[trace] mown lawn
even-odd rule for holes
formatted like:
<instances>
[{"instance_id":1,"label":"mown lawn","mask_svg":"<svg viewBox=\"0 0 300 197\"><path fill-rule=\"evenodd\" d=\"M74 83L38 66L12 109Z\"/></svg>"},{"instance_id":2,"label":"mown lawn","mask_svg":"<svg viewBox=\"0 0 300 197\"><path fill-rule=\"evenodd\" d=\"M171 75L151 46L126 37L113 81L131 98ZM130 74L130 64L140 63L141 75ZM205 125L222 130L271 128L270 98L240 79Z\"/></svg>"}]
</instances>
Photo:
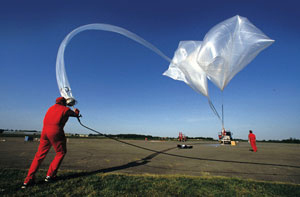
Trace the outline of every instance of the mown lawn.
<instances>
[{"instance_id":1,"label":"mown lawn","mask_svg":"<svg viewBox=\"0 0 300 197\"><path fill-rule=\"evenodd\" d=\"M31 188L21 189L21 185L23 180L26 175L27 171L18 169L0 169L1 176L0 181L0 196L111 196L199 196L300 196L300 185L280 183L235 179L237 178L211 177L199 177L172 175L133 175L110 173L106 174L102 173L91 173L80 171L60 171L58 175L59 179L52 183L44 183L43 181L46 171L40 170L37 174L37 184Z\"/></svg>"}]
</instances>

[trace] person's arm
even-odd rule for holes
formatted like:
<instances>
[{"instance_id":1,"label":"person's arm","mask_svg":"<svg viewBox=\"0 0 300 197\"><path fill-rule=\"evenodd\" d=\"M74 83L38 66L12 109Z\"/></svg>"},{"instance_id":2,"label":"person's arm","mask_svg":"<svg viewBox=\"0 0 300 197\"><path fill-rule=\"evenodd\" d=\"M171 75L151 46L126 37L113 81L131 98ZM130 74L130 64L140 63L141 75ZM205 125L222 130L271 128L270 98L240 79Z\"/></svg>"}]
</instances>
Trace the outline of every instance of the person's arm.
<instances>
[{"instance_id":1,"label":"person's arm","mask_svg":"<svg viewBox=\"0 0 300 197\"><path fill-rule=\"evenodd\" d=\"M74 111L70 109L67 111L67 115L73 117L78 117L80 112L76 107L74 110Z\"/></svg>"}]
</instances>

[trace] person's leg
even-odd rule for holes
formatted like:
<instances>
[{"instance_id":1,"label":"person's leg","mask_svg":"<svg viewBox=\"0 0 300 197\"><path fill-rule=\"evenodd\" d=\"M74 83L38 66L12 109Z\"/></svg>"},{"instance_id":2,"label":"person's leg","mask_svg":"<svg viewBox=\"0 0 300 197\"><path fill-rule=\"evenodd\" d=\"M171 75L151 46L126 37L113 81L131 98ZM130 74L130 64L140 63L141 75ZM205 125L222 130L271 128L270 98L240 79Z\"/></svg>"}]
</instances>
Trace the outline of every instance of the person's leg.
<instances>
[{"instance_id":1,"label":"person's leg","mask_svg":"<svg viewBox=\"0 0 300 197\"><path fill-rule=\"evenodd\" d=\"M251 141L251 146L253 151L256 152L257 151L256 146L256 145L255 141Z\"/></svg>"},{"instance_id":2,"label":"person's leg","mask_svg":"<svg viewBox=\"0 0 300 197\"><path fill-rule=\"evenodd\" d=\"M24 183L28 183L33 180L34 180L34 176L40 165L46 156L51 147L51 145L49 141L46 136L42 136L40 140L39 148L38 149L37 153L36 153L34 158L29 169L27 176L25 179Z\"/></svg>"},{"instance_id":3,"label":"person's leg","mask_svg":"<svg viewBox=\"0 0 300 197\"><path fill-rule=\"evenodd\" d=\"M253 145L253 151L256 152L257 152L256 140L255 142L254 140Z\"/></svg>"},{"instance_id":4,"label":"person's leg","mask_svg":"<svg viewBox=\"0 0 300 197\"><path fill-rule=\"evenodd\" d=\"M66 139L64 135L62 136L53 136L50 140L52 145L55 150L56 154L55 158L53 160L50 165L47 173L47 177L55 177L58 169L67 151L66 146Z\"/></svg>"}]
</instances>

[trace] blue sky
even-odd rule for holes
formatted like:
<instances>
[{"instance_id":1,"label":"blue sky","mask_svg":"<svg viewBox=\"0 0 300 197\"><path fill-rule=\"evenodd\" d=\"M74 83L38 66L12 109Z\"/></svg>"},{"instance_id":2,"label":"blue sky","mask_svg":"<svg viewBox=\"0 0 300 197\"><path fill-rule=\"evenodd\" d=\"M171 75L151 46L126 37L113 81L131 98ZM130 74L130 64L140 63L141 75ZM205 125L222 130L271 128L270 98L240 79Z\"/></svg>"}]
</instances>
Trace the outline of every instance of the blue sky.
<instances>
[{"instance_id":1,"label":"blue sky","mask_svg":"<svg viewBox=\"0 0 300 197\"><path fill-rule=\"evenodd\" d=\"M120 26L137 34L153 44L171 58L181 40L202 40L207 32L216 24L237 14L246 17L269 37L276 42L258 55L246 68L236 75L223 92L225 119L225 128L230 129L236 138L247 138L248 130L252 129L259 139L273 139L300 138L300 107L299 103L300 93L300 65L299 61L300 47L300 15L296 1L237 1L233 0L225 1L189 1L136 1L21 1L1 1L0 12L0 92L0 128L41 130L43 117L48 108L59 95L55 73L56 58L59 45L68 33L79 26L92 23L105 23ZM74 37L67 47L65 54L65 63L68 76L74 95L79 102L77 106L83 114L82 122L95 129L109 134L126 133L147 134L157 136L177 136L179 131L189 136L216 137L222 126L210 109L205 97L197 93L182 82L173 80L161 74L168 69L168 62L144 47L122 36L113 33L97 31L85 31ZM223 94L211 82L209 85L211 98L219 112ZM70 133L89 133L71 118L64 130Z\"/></svg>"}]
</instances>

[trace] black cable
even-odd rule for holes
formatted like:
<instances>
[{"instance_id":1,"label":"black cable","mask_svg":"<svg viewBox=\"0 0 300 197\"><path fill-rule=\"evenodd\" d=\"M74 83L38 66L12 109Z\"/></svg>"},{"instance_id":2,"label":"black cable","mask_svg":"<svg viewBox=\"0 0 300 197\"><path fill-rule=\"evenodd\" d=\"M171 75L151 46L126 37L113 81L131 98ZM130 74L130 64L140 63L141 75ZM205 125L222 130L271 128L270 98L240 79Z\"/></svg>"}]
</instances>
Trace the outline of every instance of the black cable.
<instances>
[{"instance_id":1,"label":"black cable","mask_svg":"<svg viewBox=\"0 0 300 197\"><path fill-rule=\"evenodd\" d=\"M80 119L81 115L78 118L77 116L78 122L79 122L81 126L94 132L104 136L108 138L119 142L122 143L138 148L153 152L170 156L196 160L205 161L217 162L232 163L244 164L261 165L272 166L285 167L300 168L300 166L285 165L279 164L272 164L264 163L252 162L234 161L229 160L213 159L201 158L186 156L173 154L164 152L165 151L158 151L150 149L140 146L125 142L101 133L100 132L88 127L81 123Z\"/></svg>"},{"instance_id":2,"label":"black cable","mask_svg":"<svg viewBox=\"0 0 300 197\"><path fill-rule=\"evenodd\" d=\"M88 127L83 124L82 123L80 119L81 116L79 116L77 117L79 124L80 122L80 125L87 129L88 129L98 134L99 134L108 138L119 142L122 143L138 148L146 150L157 153L161 153L161 151L158 151L150 149L140 146L126 142L120 140L112 137L105 134L101 133L100 132Z\"/></svg>"}]
</instances>

